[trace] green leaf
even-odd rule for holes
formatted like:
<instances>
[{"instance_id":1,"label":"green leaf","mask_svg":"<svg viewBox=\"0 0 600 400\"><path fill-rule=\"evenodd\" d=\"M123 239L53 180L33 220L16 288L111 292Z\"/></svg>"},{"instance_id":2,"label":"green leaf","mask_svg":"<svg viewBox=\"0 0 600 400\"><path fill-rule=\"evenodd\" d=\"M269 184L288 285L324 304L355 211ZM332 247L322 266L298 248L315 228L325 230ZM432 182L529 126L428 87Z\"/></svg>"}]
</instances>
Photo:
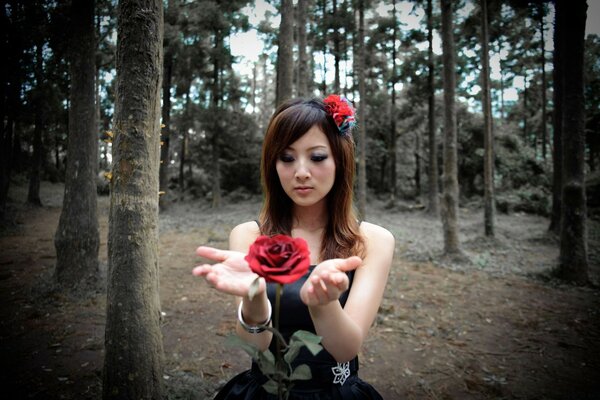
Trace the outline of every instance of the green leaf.
<instances>
[{"instance_id":1,"label":"green leaf","mask_svg":"<svg viewBox=\"0 0 600 400\"><path fill-rule=\"evenodd\" d=\"M310 332L301 330L295 332L290 339L290 342L297 341L301 342L305 346L307 347L310 352L314 355L316 355L322 350L322 346L320 344L322 337L316 335Z\"/></svg>"},{"instance_id":2,"label":"green leaf","mask_svg":"<svg viewBox=\"0 0 600 400\"><path fill-rule=\"evenodd\" d=\"M260 369L264 375L272 375L277 372L275 358L272 352L268 349L258 353L257 363Z\"/></svg>"},{"instance_id":3,"label":"green leaf","mask_svg":"<svg viewBox=\"0 0 600 400\"><path fill-rule=\"evenodd\" d=\"M304 344L303 342L296 340L291 340L287 350L285 354L284 355L284 360L289 364L291 364L295 358L296 358Z\"/></svg>"},{"instance_id":4,"label":"green leaf","mask_svg":"<svg viewBox=\"0 0 600 400\"><path fill-rule=\"evenodd\" d=\"M260 287L260 278L258 275L250 285L248 293L248 297L251 301L258 291Z\"/></svg>"},{"instance_id":5,"label":"green leaf","mask_svg":"<svg viewBox=\"0 0 600 400\"><path fill-rule=\"evenodd\" d=\"M270 380L263 384L263 388L266 389L264 390L271 394L276 395L278 394L278 387L277 382L274 381L274 380Z\"/></svg>"},{"instance_id":6,"label":"green leaf","mask_svg":"<svg viewBox=\"0 0 600 400\"><path fill-rule=\"evenodd\" d=\"M225 341L225 345L229 347L238 347L245 351L249 356L256 360L260 351L256 346L245 341L238 336L234 334L228 335Z\"/></svg>"},{"instance_id":7,"label":"green leaf","mask_svg":"<svg viewBox=\"0 0 600 400\"><path fill-rule=\"evenodd\" d=\"M311 371L309 366L305 364L302 364L297 367L293 372L290 378L290 380L310 380L312 377Z\"/></svg>"}]
</instances>

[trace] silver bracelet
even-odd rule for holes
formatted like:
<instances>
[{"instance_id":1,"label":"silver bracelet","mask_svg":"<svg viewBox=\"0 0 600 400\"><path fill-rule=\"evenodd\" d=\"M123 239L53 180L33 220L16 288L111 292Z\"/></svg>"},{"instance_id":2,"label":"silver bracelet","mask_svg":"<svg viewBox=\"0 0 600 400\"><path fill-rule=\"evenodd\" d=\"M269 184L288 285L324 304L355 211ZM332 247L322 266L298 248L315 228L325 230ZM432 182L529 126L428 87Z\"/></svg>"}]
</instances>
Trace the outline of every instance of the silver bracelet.
<instances>
[{"instance_id":1,"label":"silver bracelet","mask_svg":"<svg viewBox=\"0 0 600 400\"><path fill-rule=\"evenodd\" d=\"M271 322L272 313L272 309L270 301L267 301L268 309L268 317L266 321L257 325L248 325L244 320L242 315L242 311L243 301L240 302L238 309L238 319L242 327L248 332L254 334L260 333L266 330L266 326Z\"/></svg>"}]
</instances>

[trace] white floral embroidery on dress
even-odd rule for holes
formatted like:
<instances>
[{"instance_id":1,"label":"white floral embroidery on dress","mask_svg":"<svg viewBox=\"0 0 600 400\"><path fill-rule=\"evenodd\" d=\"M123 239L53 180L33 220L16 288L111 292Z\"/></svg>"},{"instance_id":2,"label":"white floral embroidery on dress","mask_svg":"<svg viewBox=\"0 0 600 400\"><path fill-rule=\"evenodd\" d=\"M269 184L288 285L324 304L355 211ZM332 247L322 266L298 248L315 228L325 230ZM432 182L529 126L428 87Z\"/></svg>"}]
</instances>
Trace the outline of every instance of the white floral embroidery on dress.
<instances>
[{"instance_id":1,"label":"white floral embroidery on dress","mask_svg":"<svg viewBox=\"0 0 600 400\"><path fill-rule=\"evenodd\" d=\"M343 385L348 377L350 376L350 373L349 362L341 363L338 362L336 366L331 368L334 375L334 378L333 383L335 384L340 383L338 384Z\"/></svg>"}]
</instances>

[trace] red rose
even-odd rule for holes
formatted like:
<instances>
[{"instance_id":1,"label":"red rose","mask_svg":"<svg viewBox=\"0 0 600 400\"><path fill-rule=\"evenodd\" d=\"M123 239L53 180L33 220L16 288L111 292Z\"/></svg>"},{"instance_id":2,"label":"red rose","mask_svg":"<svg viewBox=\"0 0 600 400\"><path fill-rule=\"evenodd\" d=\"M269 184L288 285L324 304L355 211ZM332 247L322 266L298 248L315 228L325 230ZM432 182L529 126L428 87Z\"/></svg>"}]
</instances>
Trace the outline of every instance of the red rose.
<instances>
[{"instance_id":1,"label":"red rose","mask_svg":"<svg viewBox=\"0 0 600 400\"><path fill-rule=\"evenodd\" d=\"M272 237L264 236L258 237L254 243L250 246L249 252L245 259L249 264L251 270L269 282L284 284L292 283L305 275L309 268L310 262L310 253L306 241L301 238L294 238L284 235L276 235Z\"/></svg>"}]
</instances>

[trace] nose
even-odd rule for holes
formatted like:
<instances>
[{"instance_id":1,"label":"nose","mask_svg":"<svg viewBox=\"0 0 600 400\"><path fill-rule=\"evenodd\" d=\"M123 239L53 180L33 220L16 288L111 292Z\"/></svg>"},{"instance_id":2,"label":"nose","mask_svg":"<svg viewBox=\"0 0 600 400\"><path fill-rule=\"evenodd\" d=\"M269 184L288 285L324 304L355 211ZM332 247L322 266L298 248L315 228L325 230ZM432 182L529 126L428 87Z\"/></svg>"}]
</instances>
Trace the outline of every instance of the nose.
<instances>
[{"instance_id":1,"label":"nose","mask_svg":"<svg viewBox=\"0 0 600 400\"><path fill-rule=\"evenodd\" d=\"M300 161L296 169L295 174L295 178L298 180L303 181L307 180L310 176L310 172L308 167L307 166L304 162Z\"/></svg>"}]
</instances>

